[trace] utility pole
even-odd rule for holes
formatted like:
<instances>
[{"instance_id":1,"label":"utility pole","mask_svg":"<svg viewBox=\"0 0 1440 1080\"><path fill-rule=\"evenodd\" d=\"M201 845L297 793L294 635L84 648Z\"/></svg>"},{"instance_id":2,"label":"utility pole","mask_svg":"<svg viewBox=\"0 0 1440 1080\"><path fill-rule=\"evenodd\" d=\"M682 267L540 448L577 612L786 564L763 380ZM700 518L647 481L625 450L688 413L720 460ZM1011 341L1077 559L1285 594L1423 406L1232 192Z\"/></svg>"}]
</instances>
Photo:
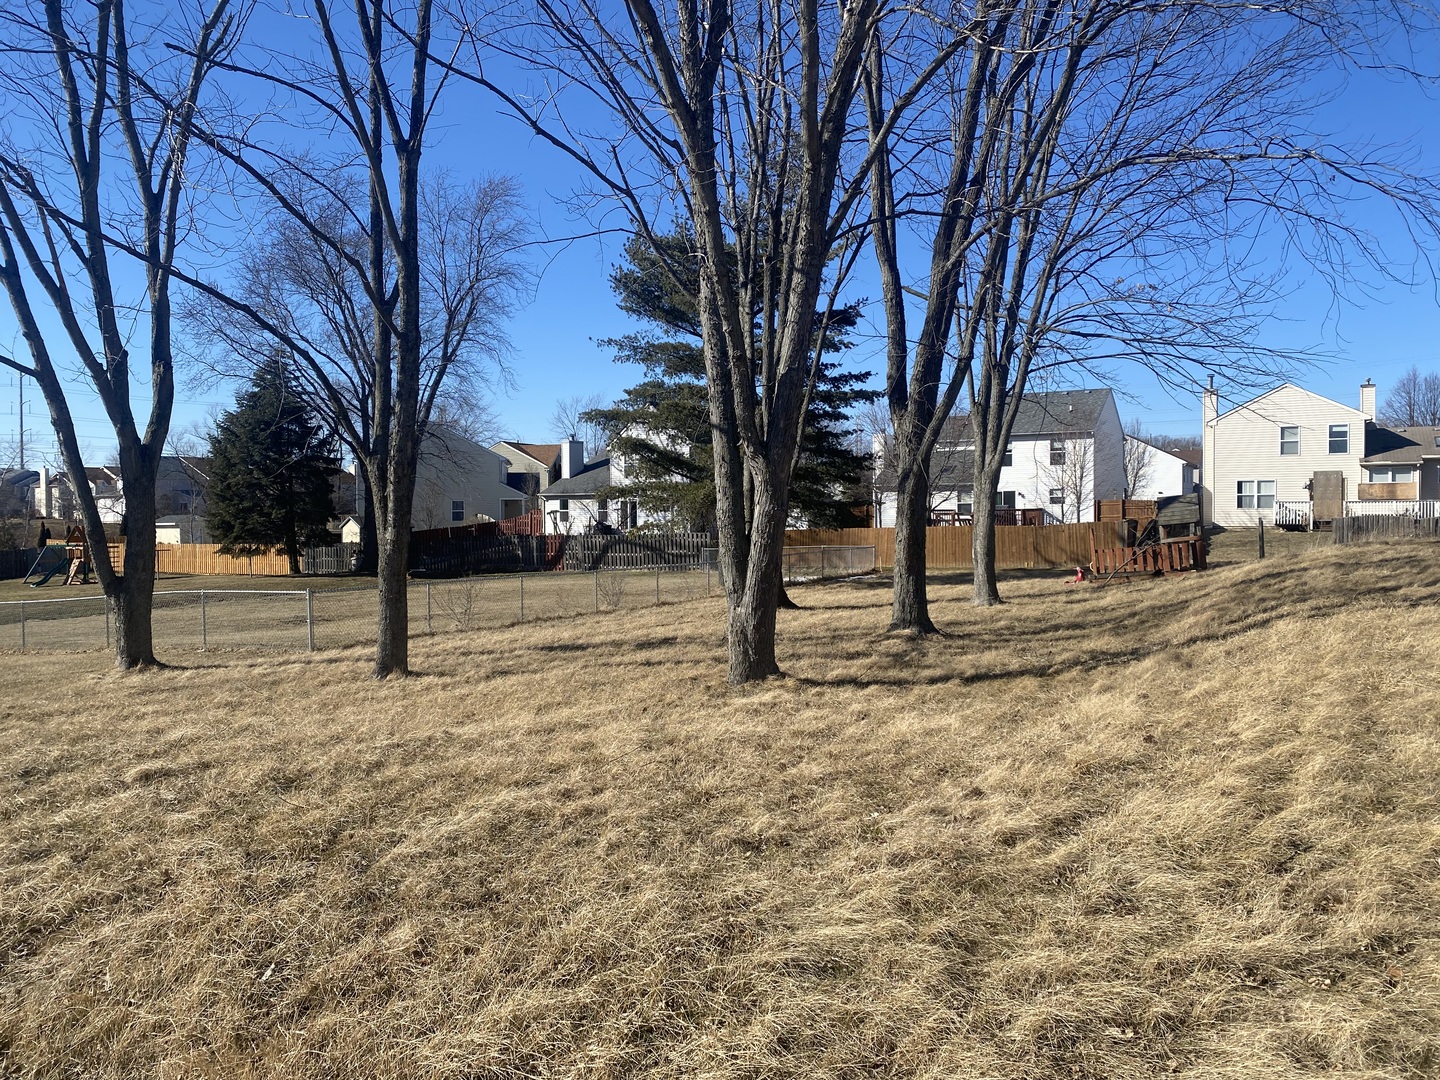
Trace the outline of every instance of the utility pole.
<instances>
[{"instance_id":1,"label":"utility pole","mask_svg":"<svg viewBox=\"0 0 1440 1080\"><path fill-rule=\"evenodd\" d=\"M25 413L24 390L24 375L18 375L19 398L19 461L18 466L21 471L26 470L25 451L25 437L24 417Z\"/></svg>"}]
</instances>

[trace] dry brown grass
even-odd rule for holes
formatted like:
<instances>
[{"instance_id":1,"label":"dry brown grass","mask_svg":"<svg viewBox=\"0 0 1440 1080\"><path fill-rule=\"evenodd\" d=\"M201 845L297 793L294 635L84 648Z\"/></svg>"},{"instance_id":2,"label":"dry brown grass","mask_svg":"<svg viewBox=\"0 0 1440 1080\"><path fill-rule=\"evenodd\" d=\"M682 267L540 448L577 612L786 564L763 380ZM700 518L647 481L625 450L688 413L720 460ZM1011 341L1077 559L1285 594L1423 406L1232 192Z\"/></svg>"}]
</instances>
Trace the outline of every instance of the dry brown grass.
<instances>
[{"instance_id":1,"label":"dry brown grass","mask_svg":"<svg viewBox=\"0 0 1440 1080\"><path fill-rule=\"evenodd\" d=\"M1440 1069L1440 756L1434 718L1440 714L1440 547L1415 544L1336 549L1128 586L1065 588L1059 572L1010 581L1003 608L971 609L964 580L936 586L935 616L954 636L926 643L884 636L887 592L877 583L797 589L804 611L781 613L786 679L745 691L725 688L718 600L416 641L421 678L373 684L364 650L117 675L94 657L5 657L0 681L0 1075L27 1077L1031 1077L1423 1077Z\"/></svg>"}]
</instances>

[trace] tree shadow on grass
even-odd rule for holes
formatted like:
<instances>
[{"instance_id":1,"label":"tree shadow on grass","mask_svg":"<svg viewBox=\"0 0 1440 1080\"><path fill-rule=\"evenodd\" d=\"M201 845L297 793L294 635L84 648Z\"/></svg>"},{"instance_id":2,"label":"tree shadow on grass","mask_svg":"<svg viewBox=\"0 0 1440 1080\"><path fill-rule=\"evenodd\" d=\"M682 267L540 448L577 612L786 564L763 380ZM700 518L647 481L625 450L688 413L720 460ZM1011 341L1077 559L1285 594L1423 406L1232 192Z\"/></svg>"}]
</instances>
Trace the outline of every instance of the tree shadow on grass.
<instances>
[{"instance_id":1,"label":"tree shadow on grass","mask_svg":"<svg viewBox=\"0 0 1440 1080\"><path fill-rule=\"evenodd\" d=\"M1290 620L1327 618L1375 601L1399 611L1432 608L1440 585L1440 567L1416 563L1411 552L1397 551L1390 557L1368 564L1362 579L1353 579L1339 568L1318 567L1287 560L1233 582L1220 582L1197 597L1193 590L1170 590L1161 585L1136 591L1129 603L1098 608L1087 605L1057 621L1051 612L1037 613L1035 622L1023 622L1029 596L1001 609L969 609L974 612L1004 611L1011 621L988 620L951 629L947 636L927 639L926 646L951 650L957 647L983 650L989 662L1008 652L1015 660L976 672L926 671L924 646L906 652L907 667L878 673L796 679L803 685L863 688L921 686L949 683L964 685L1088 672L1138 662L1156 655L1227 640ZM845 658L863 660L875 654L848 650ZM1029 578L1047 577L1054 572L1026 571ZM931 582L955 581L951 575L936 575ZM871 605L847 603L843 608L860 609ZM939 601L942 611L958 601Z\"/></svg>"}]
</instances>

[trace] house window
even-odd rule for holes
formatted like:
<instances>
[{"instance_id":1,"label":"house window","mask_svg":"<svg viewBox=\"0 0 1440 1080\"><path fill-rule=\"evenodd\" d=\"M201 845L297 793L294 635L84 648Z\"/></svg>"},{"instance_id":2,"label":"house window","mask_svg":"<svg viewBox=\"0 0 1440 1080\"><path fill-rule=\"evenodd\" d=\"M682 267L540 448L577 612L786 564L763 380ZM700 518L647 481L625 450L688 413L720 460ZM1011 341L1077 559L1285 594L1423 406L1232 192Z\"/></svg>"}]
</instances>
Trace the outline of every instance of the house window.
<instances>
[{"instance_id":1,"label":"house window","mask_svg":"<svg viewBox=\"0 0 1440 1080\"><path fill-rule=\"evenodd\" d=\"M957 489L956 497L958 514L963 517L970 517L973 513L973 486L965 486Z\"/></svg>"},{"instance_id":2,"label":"house window","mask_svg":"<svg viewBox=\"0 0 1440 1080\"><path fill-rule=\"evenodd\" d=\"M995 507L998 509L1014 509L1016 506L1017 492L1013 491L997 491L995 501Z\"/></svg>"},{"instance_id":3,"label":"house window","mask_svg":"<svg viewBox=\"0 0 1440 1080\"><path fill-rule=\"evenodd\" d=\"M1298 426L1281 426L1280 431L1280 455L1285 456L1291 456L1300 454L1300 430Z\"/></svg>"},{"instance_id":4,"label":"house window","mask_svg":"<svg viewBox=\"0 0 1440 1080\"><path fill-rule=\"evenodd\" d=\"M1009 467L1013 465L1013 447L1007 442L1002 460L1002 466Z\"/></svg>"},{"instance_id":5,"label":"house window","mask_svg":"<svg viewBox=\"0 0 1440 1080\"><path fill-rule=\"evenodd\" d=\"M620 505L620 524L622 528L636 528L638 519L638 500L623 500Z\"/></svg>"},{"instance_id":6,"label":"house window","mask_svg":"<svg viewBox=\"0 0 1440 1080\"><path fill-rule=\"evenodd\" d=\"M607 498L598 499L597 522L602 525L608 524L609 515L608 502Z\"/></svg>"},{"instance_id":7,"label":"house window","mask_svg":"<svg viewBox=\"0 0 1440 1080\"><path fill-rule=\"evenodd\" d=\"M1067 457L1067 453L1065 440L1061 439L1050 439L1050 464L1053 466L1062 466L1066 463Z\"/></svg>"},{"instance_id":8,"label":"house window","mask_svg":"<svg viewBox=\"0 0 1440 1080\"><path fill-rule=\"evenodd\" d=\"M1334 424L1329 426L1328 449L1330 454L1347 454L1349 450L1349 424Z\"/></svg>"},{"instance_id":9,"label":"house window","mask_svg":"<svg viewBox=\"0 0 1440 1080\"><path fill-rule=\"evenodd\" d=\"M1409 466L1391 466L1387 467L1368 467L1370 483L1411 483L1414 479L1413 469Z\"/></svg>"},{"instance_id":10,"label":"house window","mask_svg":"<svg viewBox=\"0 0 1440 1080\"><path fill-rule=\"evenodd\" d=\"M559 499L559 508L557 518L560 523L567 523L569 520L569 499Z\"/></svg>"},{"instance_id":11,"label":"house window","mask_svg":"<svg viewBox=\"0 0 1440 1080\"><path fill-rule=\"evenodd\" d=\"M1062 488L1051 488L1049 491L1049 501L1051 505L1063 505L1064 501L1064 493Z\"/></svg>"},{"instance_id":12,"label":"house window","mask_svg":"<svg viewBox=\"0 0 1440 1080\"><path fill-rule=\"evenodd\" d=\"M465 518L464 501L452 501L452 509L451 513L453 522L463 522Z\"/></svg>"},{"instance_id":13,"label":"house window","mask_svg":"<svg viewBox=\"0 0 1440 1080\"><path fill-rule=\"evenodd\" d=\"M1275 502L1276 482L1272 480L1254 481L1237 481L1237 509L1273 509Z\"/></svg>"}]
</instances>

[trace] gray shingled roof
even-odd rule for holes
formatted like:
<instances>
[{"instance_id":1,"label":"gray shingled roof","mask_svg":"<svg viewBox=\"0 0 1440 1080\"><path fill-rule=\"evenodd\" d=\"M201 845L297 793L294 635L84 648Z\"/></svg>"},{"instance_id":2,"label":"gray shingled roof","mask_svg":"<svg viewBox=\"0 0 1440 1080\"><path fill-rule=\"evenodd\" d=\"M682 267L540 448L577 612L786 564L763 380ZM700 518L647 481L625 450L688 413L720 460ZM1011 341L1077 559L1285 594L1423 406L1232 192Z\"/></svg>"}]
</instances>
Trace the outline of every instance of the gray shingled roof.
<instances>
[{"instance_id":1,"label":"gray shingled roof","mask_svg":"<svg viewBox=\"0 0 1440 1080\"><path fill-rule=\"evenodd\" d=\"M570 478L558 480L540 493L542 498L546 500L571 497L586 497L593 496L600 490L610 484L610 457L606 456L589 461L580 473Z\"/></svg>"},{"instance_id":2,"label":"gray shingled roof","mask_svg":"<svg viewBox=\"0 0 1440 1080\"><path fill-rule=\"evenodd\" d=\"M1440 457L1440 428L1424 426L1404 427L1392 429L1372 425L1367 429L1364 463L1376 463L1418 464L1425 458Z\"/></svg>"},{"instance_id":3,"label":"gray shingled roof","mask_svg":"<svg viewBox=\"0 0 1440 1080\"><path fill-rule=\"evenodd\" d=\"M1051 435L1082 435L1094 433L1104 408L1114 395L1108 388L1027 394L1022 398L1011 435L1011 439ZM931 489L948 490L973 483L974 454L968 450L945 451L943 447L971 442L970 421L968 415L949 418L944 426L932 464ZM876 474L875 487L879 490L896 490L896 470L888 464Z\"/></svg>"}]
</instances>

